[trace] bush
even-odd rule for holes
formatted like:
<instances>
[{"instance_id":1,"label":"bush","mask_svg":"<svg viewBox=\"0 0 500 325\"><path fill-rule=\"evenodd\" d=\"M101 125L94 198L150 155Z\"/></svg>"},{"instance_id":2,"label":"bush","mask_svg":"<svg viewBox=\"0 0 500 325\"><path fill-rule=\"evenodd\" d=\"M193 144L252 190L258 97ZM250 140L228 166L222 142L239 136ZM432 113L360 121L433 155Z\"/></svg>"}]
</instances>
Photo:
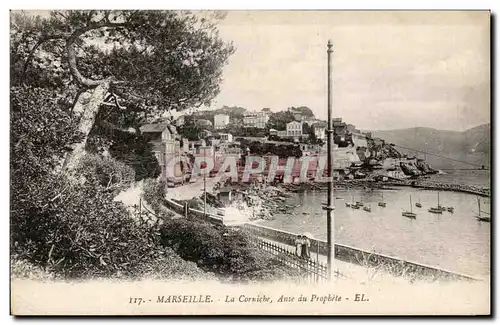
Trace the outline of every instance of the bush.
<instances>
[{"instance_id":1,"label":"bush","mask_svg":"<svg viewBox=\"0 0 500 325\"><path fill-rule=\"evenodd\" d=\"M104 157L94 154L86 154L79 162L78 166L76 169L77 174L82 175L89 182L93 185L102 187L105 190L117 193L126 188L134 181L135 173L132 168L110 157Z\"/></svg>"},{"instance_id":2,"label":"bush","mask_svg":"<svg viewBox=\"0 0 500 325\"><path fill-rule=\"evenodd\" d=\"M112 277L117 276L134 278L151 269L167 268L171 265L179 265L185 262L173 254L165 254L165 248L159 245L158 231L139 220L133 220L121 202L113 201L113 195L89 184L75 185L62 178L48 179L39 189L41 193L35 193L40 202L34 202L26 209L11 216L11 254L64 278ZM193 266L186 265L182 266L193 270ZM167 260L165 266L160 262Z\"/></svg>"},{"instance_id":3,"label":"bush","mask_svg":"<svg viewBox=\"0 0 500 325\"><path fill-rule=\"evenodd\" d=\"M294 271L281 265L276 258L253 247L247 235L239 232L232 232L224 227L217 227L205 222L177 219L165 223L160 229L161 244L171 247L184 259L195 262L201 269L213 272L223 278L235 281L263 281L272 280L299 275Z\"/></svg>"},{"instance_id":4,"label":"bush","mask_svg":"<svg viewBox=\"0 0 500 325\"><path fill-rule=\"evenodd\" d=\"M156 214L160 214L162 211L162 207L165 206L165 197L166 193L165 190L166 184L164 180L146 179L143 184L143 191L142 195L144 199L151 207Z\"/></svg>"}]
</instances>

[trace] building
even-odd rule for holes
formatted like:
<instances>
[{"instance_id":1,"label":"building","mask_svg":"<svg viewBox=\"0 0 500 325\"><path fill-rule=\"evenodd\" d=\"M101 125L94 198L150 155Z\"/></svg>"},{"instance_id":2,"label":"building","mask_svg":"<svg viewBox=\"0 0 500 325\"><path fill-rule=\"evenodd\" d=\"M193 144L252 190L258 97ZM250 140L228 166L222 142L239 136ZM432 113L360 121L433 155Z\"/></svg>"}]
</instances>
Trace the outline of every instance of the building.
<instances>
[{"instance_id":1,"label":"building","mask_svg":"<svg viewBox=\"0 0 500 325\"><path fill-rule=\"evenodd\" d=\"M325 140L326 138L326 130L327 126L326 123L322 122L317 122L313 124L312 125L313 131L317 139Z\"/></svg>"},{"instance_id":2,"label":"building","mask_svg":"<svg viewBox=\"0 0 500 325\"><path fill-rule=\"evenodd\" d=\"M278 136L278 131L274 129L271 128L269 131L269 136Z\"/></svg>"},{"instance_id":3,"label":"building","mask_svg":"<svg viewBox=\"0 0 500 325\"><path fill-rule=\"evenodd\" d=\"M204 139L212 136L212 132L207 130L201 130L199 133L199 138L200 138Z\"/></svg>"},{"instance_id":4,"label":"building","mask_svg":"<svg viewBox=\"0 0 500 325\"><path fill-rule=\"evenodd\" d=\"M287 137L293 137L298 138L302 137L302 122L294 121L287 123L286 127L286 131Z\"/></svg>"},{"instance_id":5,"label":"building","mask_svg":"<svg viewBox=\"0 0 500 325\"><path fill-rule=\"evenodd\" d=\"M269 115L265 112L253 112L251 113L246 113L243 119L244 127L252 127L256 128L263 129L265 128L269 120Z\"/></svg>"},{"instance_id":6,"label":"building","mask_svg":"<svg viewBox=\"0 0 500 325\"><path fill-rule=\"evenodd\" d=\"M140 130L143 135L147 137L152 146L152 150L156 157L160 166L162 178L164 178L168 183L175 182L167 173L166 166L171 159L182 154L181 143L176 127L168 122L164 122L165 123L148 124L141 126ZM174 171L178 176L184 167L181 165L176 165L176 170Z\"/></svg>"},{"instance_id":7,"label":"building","mask_svg":"<svg viewBox=\"0 0 500 325\"><path fill-rule=\"evenodd\" d=\"M217 129L224 129L228 125L230 120L228 115L224 114L218 114L214 116L214 128Z\"/></svg>"},{"instance_id":8,"label":"building","mask_svg":"<svg viewBox=\"0 0 500 325\"><path fill-rule=\"evenodd\" d=\"M220 135L221 142L229 142L229 143L233 142L233 135L229 133L222 133L218 134Z\"/></svg>"},{"instance_id":9,"label":"building","mask_svg":"<svg viewBox=\"0 0 500 325\"><path fill-rule=\"evenodd\" d=\"M278 130L277 132L277 136L281 138L283 138L287 137L287 131L285 130Z\"/></svg>"}]
</instances>

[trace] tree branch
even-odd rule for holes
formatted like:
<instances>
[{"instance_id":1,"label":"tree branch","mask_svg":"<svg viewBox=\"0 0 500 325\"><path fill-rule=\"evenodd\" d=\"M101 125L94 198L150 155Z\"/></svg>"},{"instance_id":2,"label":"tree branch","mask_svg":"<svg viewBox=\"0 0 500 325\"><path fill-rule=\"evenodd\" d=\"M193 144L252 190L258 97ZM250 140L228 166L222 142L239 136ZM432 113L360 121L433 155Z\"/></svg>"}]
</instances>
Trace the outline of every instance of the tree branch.
<instances>
[{"instance_id":1,"label":"tree branch","mask_svg":"<svg viewBox=\"0 0 500 325\"><path fill-rule=\"evenodd\" d=\"M96 87L107 79L98 80L94 80L87 78L82 75L78 69L76 61L76 57L75 44L77 39L84 34L89 31L98 29L106 27L119 27L126 26L128 23L115 23L106 22L102 23L90 23L88 26L78 29L70 35L66 41L66 51L70 72L77 82L81 85L88 88L92 88Z\"/></svg>"},{"instance_id":2,"label":"tree branch","mask_svg":"<svg viewBox=\"0 0 500 325\"><path fill-rule=\"evenodd\" d=\"M24 80L27 70L29 64L33 58L36 51L44 42L51 40L59 39L63 39L65 37L62 35L55 35L51 36L43 35L38 41L32 48L30 51L28 56L24 64L22 72L22 79Z\"/></svg>"}]
</instances>

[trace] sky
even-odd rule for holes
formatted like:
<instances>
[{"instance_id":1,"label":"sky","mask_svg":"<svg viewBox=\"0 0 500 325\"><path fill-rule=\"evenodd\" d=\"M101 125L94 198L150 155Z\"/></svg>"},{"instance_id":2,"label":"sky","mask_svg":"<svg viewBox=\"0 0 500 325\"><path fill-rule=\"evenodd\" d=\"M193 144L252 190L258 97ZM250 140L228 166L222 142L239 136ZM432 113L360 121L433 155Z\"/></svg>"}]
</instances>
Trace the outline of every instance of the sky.
<instances>
[{"instance_id":1,"label":"sky","mask_svg":"<svg viewBox=\"0 0 500 325\"><path fill-rule=\"evenodd\" d=\"M265 107L277 112L292 106L308 106L319 119L327 119L327 43L330 38L333 44L332 66L333 72L333 115L363 130L382 130L421 127L462 131L481 124L490 123L490 14L486 11L254 11L229 11L225 20L218 23L221 38L234 44L236 50L224 69L220 93L209 108L214 109L224 106L238 106L258 111ZM32 11L33 14L48 15L47 11Z\"/></svg>"},{"instance_id":2,"label":"sky","mask_svg":"<svg viewBox=\"0 0 500 325\"><path fill-rule=\"evenodd\" d=\"M331 39L334 51L332 58L333 78L333 114L363 130L386 130L420 126L452 130L464 130L490 121L490 27L489 12L480 11L414 12L353 11L231 11L219 25L220 37L235 44L236 50L225 69L221 90L212 107L218 108L224 105L245 107L250 110L260 110L265 106L276 112L291 106L309 106L318 118L327 119L327 41Z\"/></svg>"}]
</instances>

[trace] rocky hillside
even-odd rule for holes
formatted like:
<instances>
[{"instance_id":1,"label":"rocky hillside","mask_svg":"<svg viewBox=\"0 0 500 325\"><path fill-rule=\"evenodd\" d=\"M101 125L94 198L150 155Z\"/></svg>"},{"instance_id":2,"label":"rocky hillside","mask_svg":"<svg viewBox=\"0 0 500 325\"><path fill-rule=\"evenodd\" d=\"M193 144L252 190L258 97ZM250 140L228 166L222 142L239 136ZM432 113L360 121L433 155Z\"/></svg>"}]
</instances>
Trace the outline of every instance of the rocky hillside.
<instances>
[{"instance_id":1,"label":"rocky hillside","mask_svg":"<svg viewBox=\"0 0 500 325\"><path fill-rule=\"evenodd\" d=\"M400 146L433 153L460 161L464 161L473 164L490 166L490 124L484 124L462 132L456 131L440 130L420 127L404 129L377 131L371 131L373 136L382 138L388 142ZM473 166L467 164L447 159L442 158L428 154L426 159L433 167L441 169L454 168L469 168ZM413 155L416 153L397 147L399 151ZM425 154L419 153L419 157L423 158Z\"/></svg>"}]
</instances>

